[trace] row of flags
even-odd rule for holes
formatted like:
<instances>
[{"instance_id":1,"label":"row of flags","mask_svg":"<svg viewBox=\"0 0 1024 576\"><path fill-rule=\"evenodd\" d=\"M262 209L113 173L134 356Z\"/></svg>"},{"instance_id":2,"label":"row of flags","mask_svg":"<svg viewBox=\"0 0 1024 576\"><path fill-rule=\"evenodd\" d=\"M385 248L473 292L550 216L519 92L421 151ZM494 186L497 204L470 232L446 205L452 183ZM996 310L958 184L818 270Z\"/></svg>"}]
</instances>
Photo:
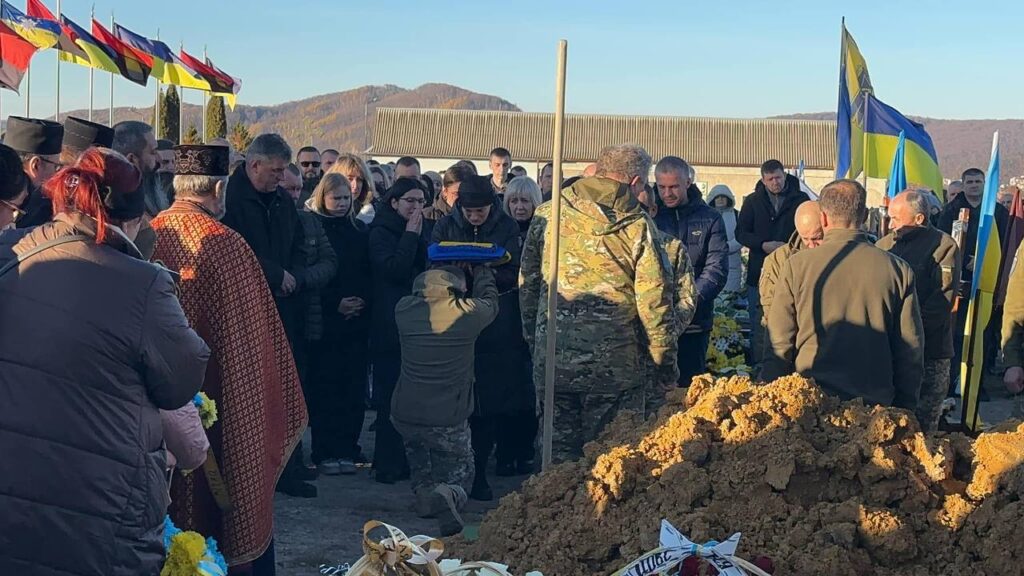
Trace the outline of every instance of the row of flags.
<instances>
[{"instance_id":1,"label":"row of flags","mask_svg":"<svg viewBox=\"0 0 1024 576\"><path fill-rule=\"evenodd\" d=\"M39 50L54 48L59 51L59 60L120 75L137 84L145 86L151 77L162 83L206 91L223 97L233 109L242 82L218 68L208 58L198 59L181 49L177 55L164 42L147 38L115 23L110 31L93 17L90 32L62 14L56 16L39 0L27 0L26 11L21 12L6 0L0 0L0 87L17 92L34 54Z\"/></svg>"}]
</instances>

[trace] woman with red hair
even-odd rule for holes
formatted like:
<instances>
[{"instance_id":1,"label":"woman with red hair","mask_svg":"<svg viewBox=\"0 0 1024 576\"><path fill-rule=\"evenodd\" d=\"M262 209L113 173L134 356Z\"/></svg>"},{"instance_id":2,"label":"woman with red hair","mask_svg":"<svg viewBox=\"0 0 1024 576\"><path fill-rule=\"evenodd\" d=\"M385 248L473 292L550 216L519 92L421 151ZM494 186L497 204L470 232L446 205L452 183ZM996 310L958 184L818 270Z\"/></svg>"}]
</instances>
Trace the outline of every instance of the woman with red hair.
<instances>
[{"instance_id":1,"label":"woman with red hair","mask_svg":"<svg viewBox=\"0 0 1024 576\"><path fill-rule=\"evenodd\" d=\"M0 451L6 463L0 493L0 574L157 575L165 558L162 537L168 490L159 409L174 410L191 401L203 382L209 349L190 327L175 295L174 281L166 270L143 260L132 241L144 210L139 171L124 157L110 150L89 149L75 165L59 172L46 187L54 205L54 219L21 235L0 235L0 431Z\"/></svg>"}]
</instances>

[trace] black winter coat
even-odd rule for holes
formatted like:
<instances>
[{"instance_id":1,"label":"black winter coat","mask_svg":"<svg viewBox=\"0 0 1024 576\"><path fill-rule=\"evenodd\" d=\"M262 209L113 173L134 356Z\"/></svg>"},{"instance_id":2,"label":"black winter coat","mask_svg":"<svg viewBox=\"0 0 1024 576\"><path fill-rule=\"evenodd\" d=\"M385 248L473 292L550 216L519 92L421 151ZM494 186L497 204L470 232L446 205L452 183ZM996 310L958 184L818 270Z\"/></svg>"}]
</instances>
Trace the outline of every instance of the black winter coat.
<instances>
[{"instance_id":1,"label":"black winter coat","mask_svg":"<svg viewBox=\"0 0 1024 576\"><path fill-rule=\"evenodd\" d=\"M142 260L137 250L112 232L103 246L95 243L95 221L79 214L58 214L53 221L23 234L0 234L0 266L44 242L69 234L85 236L86 240L64 244L40 252L0 279L0 450L4 463L0 478L0 574L52 576L156 576L164 562L163 530L167 504L166 460L159 409L176 409L190 402L204 380L210 350L190 326L177 298L172 277L166 270Z\"/></svg>"},{"instance_id":2,"label":"black winter coat","mask_svg":"<svg viewBox=\"0 0 1024 576\"><path fill-rule=\"evenodd\" d=\"M301 293L306 259L303 231L295 205L290 196L280 187L269 196L256 191L245 170L246 166L242 164L235 171L229 180L225 215L222 222L240 234L252 249L258 260L273 294L286 332L293 346L301 340L305 308ZM297 284L295 291L288 297L278 297L286 270L293 275Z\"/></svg>"},{"instance_id":3,"label":"black winter coat","mask_svg":"<svg viewBox=\"0 0 1024 576\"><path fill-rule=\"evenodd\" d=\"M522 321L519 303L518 282L522 240L519 224L495 203L488 218L480 227L475 227L463 217L461 208L457 202L451 213L438 221L433 230L432 243L445 241L493 243L506 249L512 257L510 262L494 269L499 296L499 308L497 317L478 337L475 348L475 396L477 417L511 413L533 408L533 387L528 347L522 335Z\"/></svg>"},{"instance_id":4,"label":"black winter coat","mask_svg":"<svg viewBox=\"0 0 1024 576\"><path fill-rule=\"evenodd\" d=\"M659 206L655 221L658 229L680 240L684 245L693 267L695 285L697 292L697 308L688 331L709 331L713 327L714 301L726 285L729 267L728 259L729 253L728 240L723 220L720 213L702 200L700 190L692 184L687 191L687 203L673 208L667 208L658 197Z\"/></svg>"},{"instance_id":5,"label":"black winter coat","mask_svg":"<svg viewBox=\"0 0 1024 576\"><path fill-rule=\"evenodd\" d=\"M396 362L400 353L400 345L395 317L395 307L400 299L412 293L413 280L426 269L427 243L423 235L405 231L407 223L388 203L381 202L370 225L368 250L373 284L373 293L375 304L372 308L370 338L374 354L395 352Z\"/></svg>"},{"instance_id":6,"label":"black winter coat","mask_svg":"<svg viewBox=\"0 0 1024 576\"><path fill-rule=\"evenodd\" d=\"M349 338L354 346L358 340L364 349L368 341L373 302L371 270L369 251L368 227L360 221L353 221L346 217L334 217L315 214L337 256L337 273L320 293L324 322L324 338L333 338L340 335ZM366 301L366 307L361 315L347 320L337 311L342 298L358 297Z\"/></svg>"},{"instance_id":7,"label":"black winter coat","mask_svg":"<svg viewBox=\"0 0 1024 576\"><path fill-rule=\"evenodd\" d=\"M773 206L766 188L762 182L758 181L754 192L745 198L737 220L735 235L738 242L749 249L748 270L746 281L747 286L757 287L767 253L761 248L764 242L788 242L795 230L795 213L797 206L811 199L801 190L799 178L787 174L785 186L781 194L783 199L778 212Z\"/></svg>"},{"instance_id":8,"label":"black winter coat","mask_svg":"<svg viewBox=\"0 0 1024 576\"><path fill-rule=\"evenodd\" d=\"M297 282L303 286L303 291L299 296L303 299L305 308L304 321L304 336L307 341L317 341L322 338L324 327L324 311L321 305L321 292L335 276L338 268L336 252L333 248L321 224L319 216L301 209L298 214L302 226L305 246L304 252L306 257L301 281L297 277Z\"/></svg>"},{"instance_id":9,"label":"black winter coat","mask_svg":"<svg viewBox=\"0 0 1024 576\"><path fill-rule=\"evenodd\" d=\"M959 219L960 210L965 208L969 210L968 229L963 241L963 248L961 252L961 280L965 282L964 287L969 287L973 280L973 271L970 266L977 248L977 239L981 217L980 205L976 207L972 206L966 198L965 194L961 193L946 205L943 211L940 215L938 228L947 234L952 235L953 223ZM1005 237L1009 217L1009 213L1005 207L996 202L994 216L1000 244ZM1003 258L1012 258L1012 255L1003 255Z\"/></svg>"}]
</instances>

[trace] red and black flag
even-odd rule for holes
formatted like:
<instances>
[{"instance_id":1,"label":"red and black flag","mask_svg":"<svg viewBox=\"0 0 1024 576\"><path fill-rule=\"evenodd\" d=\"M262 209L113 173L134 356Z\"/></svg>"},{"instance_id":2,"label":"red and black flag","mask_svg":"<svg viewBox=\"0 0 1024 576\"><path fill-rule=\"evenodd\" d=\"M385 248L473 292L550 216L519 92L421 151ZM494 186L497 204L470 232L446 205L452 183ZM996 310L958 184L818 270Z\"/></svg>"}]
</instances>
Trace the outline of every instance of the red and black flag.
<instances>
[{"instance_id":1,"label":"red and black flag","mask_svg":"<svg viewBox=\"0 0 1024 576\"><path fill-rule=\"evenodd\" d=\"M121 74L126 78L145 87L154 64L153 57L127 44L109 31L93 18L92 23L92 35L95 39L106 47L116 56L115 62Z\"/></svg>"}]
</instances>

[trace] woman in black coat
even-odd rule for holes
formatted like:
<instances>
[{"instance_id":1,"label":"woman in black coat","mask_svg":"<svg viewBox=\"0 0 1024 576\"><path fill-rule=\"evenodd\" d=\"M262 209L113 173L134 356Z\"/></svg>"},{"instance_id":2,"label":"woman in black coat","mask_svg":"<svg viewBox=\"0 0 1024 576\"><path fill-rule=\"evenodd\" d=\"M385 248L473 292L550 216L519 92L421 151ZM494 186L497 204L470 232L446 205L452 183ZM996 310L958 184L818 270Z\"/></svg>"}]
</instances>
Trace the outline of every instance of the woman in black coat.
<instances>
[{"instance_id":1,"label":"woman in black coat","mask_svg":"<svg viewBox=\"0 0 1024 576\"><path fill-rule=\"evenodd\" d=\"M493 496L486 479L486 464L497 441L499 446L499 474L514 475L517 455L525 461L526 455L520 455L508 449L508 442L501 443L502 433L513 430L508 419L525 408L532 411L532 406L526 397L523 384L528 363L524 361L519 345L522 340L522 330L518 299L518 280L521 246L519 226L502 208L487 178L475 176L460 183L459 199L450 214L438 221L433 230L432 242L450 241L492 243L505 248L511 254L511 261L494 269L499 295L499 310L497 318L478 338L475 348L475 410L470 420L476 471L470 497L477 500L491 500Z\"/></svg>"},{"instance_id":2,"label":"woman in black coat","mask_svg":"<svg viewBox=\"0 0 1024 576\"><path fill-rule=\"evenodd\" d=\"M372 274L375 304L372 310L370 336L373 368L374 400L377 410L374 464L377 482L392 483L408 475L408 466L401 437L390 422L391 398L400 373L401 353L394 311L399 299L412 293L413 280L425 270L427 246L422 233L425 196L422 186L417 180L400 178L388 191L376 211L369 233L369 257Z\"/></svg>"},{"instance_id":3,"label":"woman in black coat","mask_svg":"<svg viewBox=\"0 0 1024 576\"><path fill-rule=\"evenodd\" d=\"M310 375L311 406L316 406L319 416L313 423L312 459L325 475L356 474L356 462L361 456L359 441L365 410L365 395L368 379L371 282L367 227L356 218L351 187L344 175L330 172L320 182L306 206L321 225L337 257L337 274L319 293L322 315L322 334L313 355L313 364Z\"/></svg>"}]
</instances>

